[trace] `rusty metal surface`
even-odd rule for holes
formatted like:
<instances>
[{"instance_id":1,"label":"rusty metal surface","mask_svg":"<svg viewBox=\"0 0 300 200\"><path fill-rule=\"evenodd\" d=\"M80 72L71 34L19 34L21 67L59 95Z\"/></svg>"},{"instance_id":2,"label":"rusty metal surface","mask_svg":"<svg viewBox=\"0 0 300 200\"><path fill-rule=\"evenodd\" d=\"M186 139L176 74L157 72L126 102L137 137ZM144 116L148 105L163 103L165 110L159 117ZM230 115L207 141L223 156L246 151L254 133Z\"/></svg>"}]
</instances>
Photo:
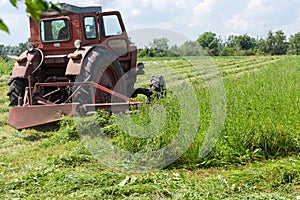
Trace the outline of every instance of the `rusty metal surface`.
<instances>
[{"instance_id":1,"label":"rusty metal surface","mask_svg":"<svg viewBox=\"0 0 300 200\"><path fill-rule=\"evenodd\" d=\"M102 91L106 92L117 97L126 101L133 102L137 103L137 101L131 98L117 92L109 89L108 88L94 82L91 82L91 85Z\"/></svg>"},{"instance_id":2,"label":"rusty metal surface","mask_svg":"<svg viewBox=\"0 0 300 200\"><path fill-rule=\"evenodd\" d=\"M79 75L80 73L81 67L85 57L87 54L94 46L86 46L82 48L75 51L73 54L81 54L82 58L77 60L69 59L68 64L67 66L65 75Z\"/></svg>"},{"instance_id":3,"label":"rusty metal surface","mask_svg":"<svg viewBox=\"0 0 300 200\"><path fill-rule=\"evenodd\" d=\"M8 124L13 127L17 129L23 129L36 126L50 123L58 121L61 119L61 115L71 115L72 113L72 108L73 104L65 104L63 105L41 105L12 107L9 109Z\"/></svg>"},{"instance_id":4,"label":"rusty metal surface","mask_svg":"<svg viewBox=\"0 0 300 200\"><path fill-rule=\"evenodd\" d=\"M61 115L68 115L77 114L72 112L77 105L73 103L67 104L51 104L51 102L41 101L41 99L37 99L41 105L22 106L12 107L9 109L8 124L13 127L17 129L23 129L46 124L58 121L61 119ZM110 94L128 102L122 102L91 104L86 104L82 105L85 113L92 113L98 109L102 109L106 110L110 112L123 112L139 105L139 102L131 98L109 89L103 86L93 82L80 82L76 83L60 82L55 82L51 83L39 83L35 85L47 87L48 86L70 86L74 84L82 85L87 84L92 86L100 90ZM77 92L75 90L74 94Z\"/></svg>"},{"instance_id":5,"label":"rusty metal surface","mask_svg":"<svg viewBox=\"0 0 300 200\"><path fill-rule=\"evenodd\" d=\"M22 60L22 62L15 62L13 71L12 72L11 78L26 78L32 71L35 65L41 61L40 59L41 59L38 52L34 51L36 52L24 52L19 58L19 60Z\"/></svg>"}]
</instances>

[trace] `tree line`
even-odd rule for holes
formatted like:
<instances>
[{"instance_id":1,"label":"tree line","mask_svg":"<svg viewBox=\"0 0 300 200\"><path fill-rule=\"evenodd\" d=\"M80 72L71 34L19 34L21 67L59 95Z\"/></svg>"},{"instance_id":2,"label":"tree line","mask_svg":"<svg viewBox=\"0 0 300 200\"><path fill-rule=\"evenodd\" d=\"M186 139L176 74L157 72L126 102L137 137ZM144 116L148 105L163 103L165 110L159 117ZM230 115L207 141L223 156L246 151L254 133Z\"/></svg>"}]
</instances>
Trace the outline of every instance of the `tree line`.
<instances>
[{"instance_id":1,"label":"tree line","mask_svg":"<svg viewBox=\"0 0 300 200\"><path fill-rule=\"evenodd\" d=\"M147 57L182 56L197 56L205 54L212 56L237 56L260 55L286 55L284 54L300 55L300 32L293 35L288 38L282 30L274 32L270 31L269 32L266 38L253 38L247 34L241 35L230 35L224 40L214 32L206 32L200 35L199 36L196 41L187 41L180 46L175 45L169 46L168 42L169 42L168 38L157 38L150 42L148 47L139 49L139 57ZM0 45L0 58L8 59L7 55L20 55L24 50L25 52L26 43L20 43L16 46L10 46Z\"/></svg>"},{"instance_id":2,"label":"tree line","mask_svg":"<svg viewBox=\"0 0 300 200\"><path fill-rule=\"evenodd\" d=\"M22 52L24 52L26 49L26 43L20 43L16 46L12 46L8 45L9 46L1 45L0 43L0 60L1 58L6 60L10 59L6 56L11 55L19 56Z\"/></svg>"},{"instance_id":3,"label":"tree line","mask_svg":"<svg viewBox=\"0 0 300 200\"><path fill-rule=\"evenodd\" d=\"M169 42L168 38L159 38L155 39L150 43L148 47L140 49L139 54L140 57L150 57L173 56L179 55L182 56L196 56L200 55L207 54L211 56L237 56L260 55L283 55L287 54L300 55L300 32L293 35L288 38L282 30L280 30L275 32L269 31L266 38L256 38L252 37L247 34L241 35L230 35L224 40L219 36L215 33L211 32L206 32L200 35L199 36L196 41L187 41L180 46L176 45L169 47L168 42Z\"/></svg>"}]
</instances>

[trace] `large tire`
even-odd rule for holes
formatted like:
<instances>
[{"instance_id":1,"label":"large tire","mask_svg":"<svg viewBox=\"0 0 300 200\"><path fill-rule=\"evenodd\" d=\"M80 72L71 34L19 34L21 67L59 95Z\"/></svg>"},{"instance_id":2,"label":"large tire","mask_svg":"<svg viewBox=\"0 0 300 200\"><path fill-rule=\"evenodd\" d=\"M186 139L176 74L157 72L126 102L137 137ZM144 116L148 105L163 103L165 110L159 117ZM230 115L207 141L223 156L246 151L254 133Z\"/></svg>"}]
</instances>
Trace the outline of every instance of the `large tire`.
<instances>
[{"instance_id":1,"label":"large tire","mask_svg":"<svg viewBox=\"0 0 300 200\"><path fill-rule=\"evenodd\" d=\"M8 95L10 99L10 103L9 106L16 106L20 105L20 99L22 102L25 93L25 89L28 85L28 83L27 79L20 78L16 78L9 81L9 91L7 95Z\"/></svg>"},{"instance_id":2,"label":"large tire","mask_svg":"<svg viewBox=\"0 0 300 200\"><path fill-rule=\"evenodd\" d=\"M88 53L84 60L80 75L77 76L75 82L82 82L86 81L89 76L91 78L87 81L92 81L101 85L107 88L126 95L126 89L125 80L123 76L124 74L123 70L116 56L109 50L103 47L95 47L92 51ZM109 103L116 100L111 95L105 92L98 90L96 90L94 98L91 93L91 89L89 85L85 85L80 87L73 99L73 103L85 104L89 104L93 103L93 99L95 99L95 103ZM73 92L79 87L75 86Z\"/></svg>"},{"instance_id":3,"label":"large tire","mask_svg":"<svg viewBox=\"0 0 300 200\"><path fill-rule=\"evenodd\" d=\"M151 85L150 83L150 90L153 92L155 92L163 94L165 91L165 81L163 76L161 75L153 75L150 81Z\"/></svg>"},{"instance_id":4,"label":"large tire","mask_svg":"<svg viewBox=\"0 0 300 200\"><path fill-rule=\"evenodd\" d=\"M151 100L153 100L153 99L162 97L166 95L166 87L164 77L161 75L153 75L150 81L151 82L150 86L151 96Z\"/></svg>"}]
</instances>

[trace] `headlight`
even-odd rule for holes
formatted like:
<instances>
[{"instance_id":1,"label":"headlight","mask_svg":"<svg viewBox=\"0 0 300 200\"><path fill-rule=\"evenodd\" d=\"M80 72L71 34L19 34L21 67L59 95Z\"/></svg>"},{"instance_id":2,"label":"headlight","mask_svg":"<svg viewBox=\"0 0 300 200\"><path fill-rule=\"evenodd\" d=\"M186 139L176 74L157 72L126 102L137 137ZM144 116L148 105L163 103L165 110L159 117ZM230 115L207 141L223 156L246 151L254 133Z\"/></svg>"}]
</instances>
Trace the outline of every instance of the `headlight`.
<instances>
[{"instance_id":1,"label":"headlight","mask_svg":"<svg viewBox=\"0 0 300 200\"><path fill-rule=\"evenodd\" d=\"M30 52L32 52L34 49L34 45L30 42L29 41L26 45L26 49Z\"/></svg>"},{"instance_id":2,"label":"headlight","mask_svg":"<svg viewBox=\"0 0 300 200\"><path fill-rule=\"evenodd\" d=\"M82 41L78 39L74 41L74 45L76 49L80 49L82 45Z\"/></svg>"}]
</instances>

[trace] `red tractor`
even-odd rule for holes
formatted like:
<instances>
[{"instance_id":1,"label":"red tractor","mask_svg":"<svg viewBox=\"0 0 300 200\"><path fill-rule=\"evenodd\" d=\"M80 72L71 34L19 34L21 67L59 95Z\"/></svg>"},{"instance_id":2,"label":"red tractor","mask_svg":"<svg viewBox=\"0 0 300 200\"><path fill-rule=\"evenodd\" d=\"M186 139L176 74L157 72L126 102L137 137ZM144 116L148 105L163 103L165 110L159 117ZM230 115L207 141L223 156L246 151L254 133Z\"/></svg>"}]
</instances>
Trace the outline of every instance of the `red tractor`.
<instances>
[{"instance_id":1,"label":"red tractor","mask_svg":"<svg viewBox=\"0 0 300 200\"><path fill-rule=\"evenodd\" d=\"M61 115L85 114L97 109L105 109L116 112L126 110L129 106L139 104L133 98L140 94L146 95L149 100L156 89L160 93L165 85L162 76L153 77L150 89L142 88L133 88L137 78L137 67L142 71L143 63L137 64L137 48L129 41L121 15L118 11L102 12L101 6L91 7L79 7L68 4L61 4L61 12L49 10L42 13L41 20L37 22L30 18L31 41L27 46L27 50L17 58L9 83L9 89L10 105L8 123L16 129L22 129L58 121Z\"/></svg>"}]
</instances>

